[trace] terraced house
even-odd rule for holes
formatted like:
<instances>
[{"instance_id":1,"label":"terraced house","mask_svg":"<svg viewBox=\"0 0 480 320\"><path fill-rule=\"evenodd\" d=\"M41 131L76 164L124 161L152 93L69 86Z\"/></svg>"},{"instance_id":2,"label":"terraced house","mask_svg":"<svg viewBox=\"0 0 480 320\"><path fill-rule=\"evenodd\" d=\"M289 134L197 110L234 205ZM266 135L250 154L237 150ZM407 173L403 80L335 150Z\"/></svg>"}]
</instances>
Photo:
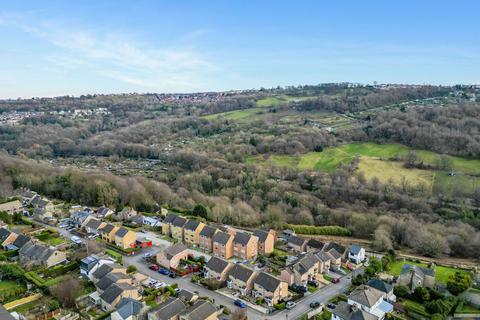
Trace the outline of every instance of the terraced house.
<instances>
[{"instance_id":1,"label":"terraced house","mask_svg":"<svg viewBox=\"0 0 480 320\"><path fill-rule=\"evenodd\" d=\"M187 221L184 226L184 242L190 245L199 245L200 241L200 234L203 229L205 226L205 224L196 220L191 219Z\"/></svg>"},{"instance_id":2,"label":"terraced house","mask_svg":"<svg viewBox=\"0 0 480 320\"><path fill-rule=\"evenodd\" d=\"M233 264L223 259L213 256L215 257L211 257L205 267L205 278L212 279L222 282L226 281L228 274L229 271L233 268Z\"/></svg>"},{"instance_id":3,"label":"terraced house","mask_svg":"<svg viewBox=\"0 0 480 320\"><path fill-rule=\"evenodd\" d=\"M275 238L275 231L273 230L267 231L269 232L262 230L255 230L253 234L255 236L258 238L258 254L267 255L271 254L274 250Z\"/></svg>"},{"instance_id":4,"label":"terraced house","mask_svg":"<svg viewBox=\"0 0 480 320\"><path fill-rule=\"evenodd\" d=\"M170 226L171 233L171 237L180 241L183 241L184 233L184 227L188 220L184 218L179 216L176 216L176 217L173 221Z\"/></svg>"},{"instance_id":5,"label":"terraced house","mask_svg":"<svg viewBox=\"0 0 480 320\"><path fill-rule=\"evenodd\" d=\"M239 291L241 295L245 296L249 294L253 287L253 281L257 274L256 272L240 264L235 264L228 274L227 283L227 287L232 290Z\"/></svg>"},{"instance_id":6,"label":"terraced house","mask_svg":"<svg viewBox=\"0 0 480 320\"><path fill-rule=\"evenodd\" d=\"M270 306L277 304L281 300L285 300L288 296L288 284L284 281L264 272L260 272L257 277L253 281L252 296L256 298L260 297L265 299L266 303Z\"/></svg>"},{"instance_id":7,"label":"terraced house","mask_svg":"<svg viewBox=\"0 0 480 320\"><path fill-rule=\"evenodd\" d=\"M213 236L213 253L217 256L227 259L231 258L233 255L233 244L234 236L230 234L220 231Z\"/></svg>"},{"instance_id":8,"label":"terraced house","mask_svg":"<svg viewBox=\"0 0 480 320\"><path fill-rule=\"evenodd\" d=\"M218 229L205 225L200 233L199 238L199 247L210 252L213 251L213 238Z\"/></svg>"},{"instance_id":9,"label":"terraced house","mask_svg":"<svg viewBox=\"0 0 480 320\"><path fill-rule=\"evenodd\" d=\"M170 236L171 234L171 226L173 222L177 216L172 214L168 214L164 219L162 226L162 234Z\"/></svg>"},{"instance_id":10,"label":"terraced house","mask_svg":"<svg viewBox=\"0 0 480 320\"><path fill-rule=\"evenodd\" d=\"M132 231L122 227L121 227L116 231L115 236L115 244L123 249L135 247L135 243L137 239L137 233L134 231Z\"/></svg>"},{"instance_id":11,"label":"terraced house","mask_svg":"<svg viewBox=\"0 0 480 320\"><path fill-rule=\"evenodd\" d=\"M204 300L199 300L182 312L180 313L179 318L181 320L213 320L217 319L217 311L214 305L208 301Z\"/></svg>"},{"instance_id":12,"label":"terraced house","mask_svg":"<svg viewBox=\"0 0 480 320\"><path fill-rule=\"evenodd\" d=\"M95 234L99 235L99 231L98 230L106 225L106 223L97 219L96 219L93 218L89 220L85 226L85 229L87 233L91 234Z\"/></svg>"},{"instance_id":13,"label":"terraced house","mask_svg":"<svg viewBox=\"0 0 480 320\"><path fill-rule=\"evenodd\" d=\"M233 255L242 259L246 260L255 259L258 254L258 237L248 233L240 232L236 232L233 242Z\"/></svg>"},{"instance_id":14,"label":"terraced house","mask_svg":"<svg viewBox=\"0 0 480 320\"><path fill-rule=\"evenodd\" d=\"M36 266L51 267L67 261L66 253L44 245L30 241L23 246L19 251L19 259L20 263L26 266Z\"/></svg>"},{"instance_id":15,"label":"terraced house","mask_svg":"<svg viewBox=\"0 0 480 320\"><path fill-rule=\"evenodd\" d=\"M106 225L98 229L100 235L102 239L108 242L113 243L115 240L115 235L117 231L119 228L109 223L106 224Z\"/></svg>"}]
</instances>

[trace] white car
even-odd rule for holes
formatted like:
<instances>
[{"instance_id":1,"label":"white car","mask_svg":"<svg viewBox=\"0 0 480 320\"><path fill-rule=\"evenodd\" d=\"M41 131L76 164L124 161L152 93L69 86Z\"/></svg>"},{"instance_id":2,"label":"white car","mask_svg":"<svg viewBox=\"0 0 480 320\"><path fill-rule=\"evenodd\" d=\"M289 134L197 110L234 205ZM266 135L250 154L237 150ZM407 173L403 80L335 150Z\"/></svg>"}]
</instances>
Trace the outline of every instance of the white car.
<instances>
[{"instance_id":1,"label":"white car","mask_svg":"<svg viewBox=\"0 0 480 320\"><path fill-rule=\"evenodd\" d=\"M72 236L70 239L71 241L77 244L81 244L82 243L82 239L80 237L76 236Z\"/></svg>"},{"instance_id":2,"label":"white car","mask_svg":"<svg viewBox=\"0 0 480 320\"><path fill-rule=\"evenodd\" d=\"M90 234L89 236L88 234L88 239L90 239L90 240L95 238L96 237L98 236L95 234Z\"/></svg>"},{"instance_id":3,"label":"white car","mask_svg":"<svg viewBox=\"0 0 480 320\"><path fill-rule=\"evenodd\" d=\"M288 301L286 304L286 309L290 310L294 308L295 306L295 302L291 301Z\"/></svg>"}]
</instances>

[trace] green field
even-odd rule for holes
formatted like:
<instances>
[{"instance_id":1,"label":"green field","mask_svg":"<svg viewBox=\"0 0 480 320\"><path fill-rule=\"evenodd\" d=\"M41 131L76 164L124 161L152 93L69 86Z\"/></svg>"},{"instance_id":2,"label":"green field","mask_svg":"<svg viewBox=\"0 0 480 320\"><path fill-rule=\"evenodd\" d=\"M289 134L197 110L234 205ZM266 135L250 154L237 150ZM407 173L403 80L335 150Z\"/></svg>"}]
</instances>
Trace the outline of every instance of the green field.
<instances>
[{"instance_id":1,"label":"green field","mask_svg":"<svg viewBox=\"0 0 480 320\"><path fill-rule=\"evenodd\" d=\"M437 282L445 284L448 280L449 276L455 274L456 272L469 273L466 270L443 266L435 266L435 279ZM405 263L418 266L427 267L427 264L419 263L411 261L403 262L405 261L397 261L390 264L389 267L388 273L394 276L400 275L402 268Z\"/></svg>"},{"instance_id":2,"label":"green field","mask_svg":"<svg viewBox=\"0 0 480 320\"><path fill-rule=\"evenodd\" d=\"M0 292L3 292L8 290L12 290L18 288L22 288L23 286L19 283L15 281L3 280L1 281L0 282Z\"/></svg>"},{"instance_id":3,"label":"green field","mask_svg":"<svg viewBox=\"0 0 480 320\"><path fill-rule=\"evenodd\" d=\"M403 145L395 144L355 143L342 145L338 147L328 148L321 152L310 152L299 156L280 155L249 157L245 160L248 164L257 163L261 165L276 166L285 166L303 170L313 170L325 172L333 172L342 165L348 164L358 156L360 160L358 172L363 172L368 180L374 176L384 183L391 181L398 184L404 180L411 185L423 184L427 189L437 193L453 193L456 189L467 190L473 190L480 186L480 180L470 175L480 174L480 160L467 159L459 157L449 156L455 170L458 174L451 176L444 172L439 172L432 170L408 169L403 167L402 161L409 152L409 148ZM426 164L434 165L440 160L440 155L432 152L421 150L414 150L419 158Z\"/></svg>"}]
</instances>

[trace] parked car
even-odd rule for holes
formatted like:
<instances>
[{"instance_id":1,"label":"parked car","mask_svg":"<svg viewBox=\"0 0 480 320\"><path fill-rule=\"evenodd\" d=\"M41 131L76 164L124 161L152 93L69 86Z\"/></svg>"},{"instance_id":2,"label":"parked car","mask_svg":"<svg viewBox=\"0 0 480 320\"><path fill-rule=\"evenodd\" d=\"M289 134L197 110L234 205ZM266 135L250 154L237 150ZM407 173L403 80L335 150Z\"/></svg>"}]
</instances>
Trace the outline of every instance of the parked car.
<instances>
[{"instance_id":1,"label":"parked car","mask_svg":"<svg viewBox=\"0 0 480 320\"><path fill-rule=\"evenodd\" d=\"M154 271L159 271L159 266L154 264L150 266L149 269L153 270Z\"/></svg>"},{"instance_id":2,"label":"parked car","mask_svg":"<svg viewBox=\"0 0 480 320\"><path fill-rule=\"evenodd\" d=\"M148 258L152 256L152 254L150 253L145 253L144 256L144 258Z\"/></svg>"},{"instance_id":3,"label":"parked car","mask_svg":"<svg viewBox=\"0 0 480 320\"><path fill-rule=\"evenodd\" d=\"M168 275L170 274L169 270L162 268L158 269L158 271L159 273L164 275Z\"/></svg>"},{"instance_id":4,"label":"parked car","mask_svg":"<svg viewBox=\"0 0 480 320\"><path fill-rule=\"evenodd\" d=\"M306 293L308 290L306 286L299 285L295 284L294 283L291 287L294 292L299 293Z\"/></svg>"},{"instance_id":5,"label":"parked car","mask_svg":"<svg viewBox=\"0 0 480 320\"><path fill-rule=\"evenodd\" d=\"M61 223L57 226L60 228L67 228L68 226L68 224L66 223Z\"/></svg>"},{"instance_id":6,"label":"parked car","mask_svg":"<svg viewBox=\"0 0 480 320\"><path fill-rule=\"evenodd\" d=\"M239 299L238 299L234 301L234 304L240 308L245 308L247 307L246 303Z\"/></svg>"},{"instance_id":7,"label":"parked car","mask_svg":"<svg viewBox=\"0 0 480 320\"><path fill-rule=\"evenodd\" d=\"M319 285L318 281L314 280L310 280L306 283L308 283L308 285L310 285L314 287L318 287Z\"/></svg>"},{"instance_id":8,"label":"parked car","mask_svg":"<svg viewBox=\"0 0 480 320\"><path fill-rule=\"evenodd\" d=\"M336 307L336 305L331 303L328 303L327 306L329 309L335 309Z\"/></svg>"},{"instance_id":9,"label":"parked car","mask_svg":"<svg viewBox=\"0 0 480 320\"><path fill-rule=\"evenodd\" d=\"M286 309L290 310L294 308L295 304L296 303L292 301L288 301L286 304Z\"/></svg>"},{"instance_id":10,"label":"parked car","mask_svg":"<svg viewBox=\"0 0 480 320\"><path fill-rule=\"evenodd\" d=\"M168 276L171 278L176 278L177 276L178 275L174 272L169 272Z\"/></svg>"},{"instance_id":11,"label":"parked car","mask_svg":"<svg viewBox=\"0 0 480 320\"><path fill-rule=\"evenodd\" d=\"M331 282L335 284L340 282L339 278L334 278L331 280L333 281Z\"/></svg>"},{"instance_id":12,"label":"parked car","mask_svg":"<svg viewBox=\"0 0 480 320\"><path fill-rule=\"evenodd\" d=\"M89 238L90 240L95 238L96 237L98 236L95 234L89 234L88 236L88 240Z\"/></svg>"},{"instance_id":13,"label":"parked car","mask_svg":"<svg viewBox=\"0 0 480 320\"><path fill-rule=\"evenodd\" d=\"M310 308L314 309L319 307L320 306L320 302L316 301L315 302L311 302L310 304Z\"/></svg>"}]
</instances>

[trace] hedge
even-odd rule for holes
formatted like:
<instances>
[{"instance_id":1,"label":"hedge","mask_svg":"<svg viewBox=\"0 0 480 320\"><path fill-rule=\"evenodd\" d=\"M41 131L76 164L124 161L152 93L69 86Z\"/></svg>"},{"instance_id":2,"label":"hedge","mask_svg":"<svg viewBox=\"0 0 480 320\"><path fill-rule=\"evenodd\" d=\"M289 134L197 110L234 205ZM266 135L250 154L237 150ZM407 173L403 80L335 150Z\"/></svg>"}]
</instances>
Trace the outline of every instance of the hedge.
<instances>
[{"instance_id":1,"label":"hedge","mask_svg":"<svg viewBox=\"0 0 480 320\"><path fill-rule=\"evenodd\" d=\"M351 236L352 232L349 229L338 226L320 226L300 225L286 224L284 228L290 229L294 231L299 234L310 235L321 235L342 236Z\"/></svg>"}]
</instances>

